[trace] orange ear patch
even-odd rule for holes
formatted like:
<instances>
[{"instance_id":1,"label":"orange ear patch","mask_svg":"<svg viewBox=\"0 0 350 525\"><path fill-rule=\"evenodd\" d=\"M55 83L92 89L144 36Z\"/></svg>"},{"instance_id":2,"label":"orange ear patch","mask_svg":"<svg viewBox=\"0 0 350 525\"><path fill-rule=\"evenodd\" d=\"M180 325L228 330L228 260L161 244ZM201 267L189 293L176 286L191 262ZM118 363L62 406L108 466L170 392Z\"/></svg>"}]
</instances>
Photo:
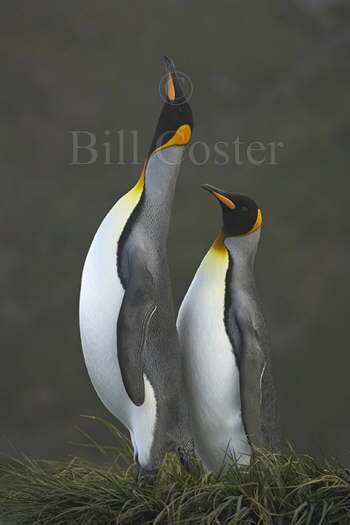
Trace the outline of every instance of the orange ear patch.
<instances>
[{"instance_id":1,"label":"orange ear patch","mask_svg":"<svg viewBox=\"0 0 350 525\"><path fill-rule=\"evenodd\" d=\"M152 154L153 154L161 150L171 146L180 145L185 145L190 141L191 135L191 128L188 124L184 124L178 128L176 132L169 140L169 141L153 151Z\"/></svg>"},{"instance_id":2,"label":"orange ear patch","mask_svg":"<svg viewBox=\"0 0 350 525\"><path fill-rule=\"evenodd\" d=\"M257 218L255 223L251 230L248 232L246 233L252 233L258 229L261 226L262 222L262 214L260 209L258 209L257 214Z\"/></svg>"},{"instance_id":3,"label":"orange ear patch","mask_svg":"<svg viewBox=\"0 0 350 525\"><path fill-rule=\"evenodd\" d=\"M191 136L191 128L188 124L184 124L178 128L173 138L173 144L179 145L183 145L187 144L190 140Z\"/></svg>"}]
</instances>

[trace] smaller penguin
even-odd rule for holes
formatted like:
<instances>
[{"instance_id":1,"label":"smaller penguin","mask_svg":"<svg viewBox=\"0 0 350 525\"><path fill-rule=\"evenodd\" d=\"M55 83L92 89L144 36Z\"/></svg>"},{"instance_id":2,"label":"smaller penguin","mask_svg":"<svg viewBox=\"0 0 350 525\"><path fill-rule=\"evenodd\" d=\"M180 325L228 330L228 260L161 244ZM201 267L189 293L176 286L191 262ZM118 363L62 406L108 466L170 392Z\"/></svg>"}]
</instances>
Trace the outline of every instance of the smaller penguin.
<instances>
[{"instance_id":1,"label":"smaller penguin","mask_svg":"<svg viewBox=\"0 0 350 525\"><path fill-rule=\"evenodd\" d=\"M201 187L216 197L222 208L223 223L221 232L200 265L181 305L178 315L177 326L185 362L185 379L188 393L195 446L207 470L218 473L227 467L230 456L240 464L249 464L253 445L277 450L279 445L277 414L265 325L257 297L254 276L254 261L261 233L262 215L260 208L252 199L244 195L229 193L207 184Z\"/></svg>"}]
</instances>

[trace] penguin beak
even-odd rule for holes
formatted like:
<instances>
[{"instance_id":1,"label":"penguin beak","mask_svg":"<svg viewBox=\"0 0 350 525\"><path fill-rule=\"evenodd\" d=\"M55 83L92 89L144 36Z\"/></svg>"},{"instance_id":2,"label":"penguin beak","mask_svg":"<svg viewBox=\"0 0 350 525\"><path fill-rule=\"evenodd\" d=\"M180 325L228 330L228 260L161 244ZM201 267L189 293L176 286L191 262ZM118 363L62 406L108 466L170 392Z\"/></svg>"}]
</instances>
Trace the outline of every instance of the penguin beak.
<instances>
[{"instance_id":1,"label":"penguin beak","mask_svg":"<svg viewBox=\"0 0 350 525\"><path fill-rule=\"evenodd\" d=\"M220 189L213 186L209 184L204 184L200 187L214 195L217 199L227 207L231 209L232 209L236 208L236 204L229 198L227 193Z\"/></svg>"},{"instance_id":2,"label":"penguin beak","mask_svg":"<svg viewBox=\"0 0 350 525\"><path fill-rule=\"evenodd\" d=\"M166 86L168 102L173 103L177 103L183 99L184 97L177 75L175 65L172 59L168 56L164 56L164 59L167 76L167 88Z\"/></svg>"}]
</instances>

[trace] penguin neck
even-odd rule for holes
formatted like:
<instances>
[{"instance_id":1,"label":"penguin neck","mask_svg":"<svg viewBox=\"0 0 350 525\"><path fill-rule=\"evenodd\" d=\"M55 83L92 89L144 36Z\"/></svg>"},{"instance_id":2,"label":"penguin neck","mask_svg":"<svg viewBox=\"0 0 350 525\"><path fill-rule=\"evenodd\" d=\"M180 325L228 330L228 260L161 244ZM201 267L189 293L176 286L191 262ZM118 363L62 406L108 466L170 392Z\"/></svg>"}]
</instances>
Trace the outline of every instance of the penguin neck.
<instances>
[{"instance_id":1,"label":"penguin neck","mask_svg":"<svg viewBox=\"0 0 350 525\"><path fill-rule=\"evenodd\" d=\"M223 242L228 252L233 267L230 278L230 285L234 287L237 291L237 288L244 288L251 285L254 268L255 257L260 236L260 227L259 229L250 234L234 237L224 237Z\"/></svg>"},{"instance_id":2,"label":"penguin neck","mask_svg":"<svg viewBox=\"0 0 350 525\"><path fill-rule=\"evenodd\" d=\"M180 146L173 146L153 153L148 162L144 171L143 203L141 213L144 214L147 223L152 222L152 235L156 235L158 239L166 239L168 234L172 205L175 191L176 183L180 168L184 148Z\"/></svg>"}]
</instances>

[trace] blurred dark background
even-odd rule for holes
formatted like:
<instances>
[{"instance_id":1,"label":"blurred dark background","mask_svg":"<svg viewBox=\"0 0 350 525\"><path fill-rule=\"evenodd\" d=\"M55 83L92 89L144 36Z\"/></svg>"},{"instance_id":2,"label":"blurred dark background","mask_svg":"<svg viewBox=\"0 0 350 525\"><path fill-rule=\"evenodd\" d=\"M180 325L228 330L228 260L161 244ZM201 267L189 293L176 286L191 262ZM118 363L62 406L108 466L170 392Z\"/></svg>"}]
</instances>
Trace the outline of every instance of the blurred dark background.
<instances>
[{"instance_id":1,"label":"blurred dark background","mask_svg":"<svg viewBox=\"0 0 350 525\"><path fill-rule=\"evenodd\" d=\"M1 340L0 383L2 451L10 451L11 443L28 454L51 458L78 452L69 442L80 441L77 425L104 443L109 439L101 426L81 418L81 414L96 415L114 421L98 400L87 376L80 346L78 322L78 299L82 266L89 244L104 214L138 177L162 105L157 88L163 72L162 55L169 54L193 82L194 91L191 103L195 117L194 140L207 143L212 155L204 165L194 165L187 156L178 182L169 248L176 304L180 302L199 263L219 228L219 207L197 188L204 181L255 197L263 209L264 225L257 263L257 279L272 340L275 372L284 434L298 452L336 456L349 464L350 454L349 217L350 3L346 2L307 1L289 2L183 0L146 2L77 0L73 2L18 1L1 3L1 127ZM238 135L242 141L284 142L277 152L277 163L235 165L232 148L228 149L231 159L224 167L215 165L213 147L217 141L232 142ZM87 130L96 135L97 162L87 165L71 165L73 130ZM103 143L107 140L118 142L117 130L125 130L125 165L116 164L117 145L112 145L113 165L104 164ZM131 130L138 130L138 164L132 164Z\"/></svg>"}]
</instances>

